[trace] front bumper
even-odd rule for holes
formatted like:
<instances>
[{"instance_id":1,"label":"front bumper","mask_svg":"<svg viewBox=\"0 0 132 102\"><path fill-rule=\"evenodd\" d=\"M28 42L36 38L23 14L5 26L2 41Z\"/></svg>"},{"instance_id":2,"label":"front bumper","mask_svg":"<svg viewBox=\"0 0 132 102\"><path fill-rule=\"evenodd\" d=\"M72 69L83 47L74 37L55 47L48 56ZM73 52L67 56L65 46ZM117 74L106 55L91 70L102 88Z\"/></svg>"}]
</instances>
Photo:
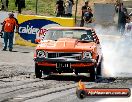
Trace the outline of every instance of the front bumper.
<instances>
[{"instance_id":1,"label":"front bumper","mask_svg":"<svg viewBox=\"0 0 132 102\"><path fill-rule=\"evenodd\" d=\"M85 58L86 59L77 60L69 58L34 58L34 61L37 62L44 62L57 63L96 63L96 60L95 59L91 59Z\"/></svg>"},{"instance_id":2,"label":"front bumper","mask_svg":"<svg viewBox=\"0 0 132 102\"><path fill-rule=\"evenodd\" d=\"M55 72L68 73L72 73L76 70L77 72L82 73L86 72L92 68L96 65L96 60L92 59L86 59L78 60L66 58L67 59L63 58L54 58L56 59L50 58L36 58L34 59L35 63L36 63L40 66L43 66L41 67L42 69L43 70L51 72Z\"/></svg>"}]
</instances>

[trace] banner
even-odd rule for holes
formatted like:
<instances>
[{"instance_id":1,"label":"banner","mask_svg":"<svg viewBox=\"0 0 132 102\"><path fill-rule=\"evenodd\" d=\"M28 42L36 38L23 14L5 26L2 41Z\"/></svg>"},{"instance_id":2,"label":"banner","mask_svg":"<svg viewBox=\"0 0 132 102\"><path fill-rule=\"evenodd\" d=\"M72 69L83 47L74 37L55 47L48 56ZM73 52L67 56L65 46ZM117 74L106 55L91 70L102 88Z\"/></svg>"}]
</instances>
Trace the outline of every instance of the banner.
<instances>
[{"instance_id":1,"label":"banner","mask_svg":"<svg viewBox=\"0 0 132 102\"><path fill-rule=\"evenodd\" d=\"M16 44L20 44L22 45L28 43L28 45L29 45L33 46L30 44L33 44L34 46L35 40L36 39L41 38L44 34L47 29L51 27L64 26L64 27L68 26L71 27L75 26L74 19L72 18L56 17L48 17L44 16L28 15L24 15L18 14L18 21L20 25L19 26L19 34L16 35Z\"/></svg>"}]
</instances>

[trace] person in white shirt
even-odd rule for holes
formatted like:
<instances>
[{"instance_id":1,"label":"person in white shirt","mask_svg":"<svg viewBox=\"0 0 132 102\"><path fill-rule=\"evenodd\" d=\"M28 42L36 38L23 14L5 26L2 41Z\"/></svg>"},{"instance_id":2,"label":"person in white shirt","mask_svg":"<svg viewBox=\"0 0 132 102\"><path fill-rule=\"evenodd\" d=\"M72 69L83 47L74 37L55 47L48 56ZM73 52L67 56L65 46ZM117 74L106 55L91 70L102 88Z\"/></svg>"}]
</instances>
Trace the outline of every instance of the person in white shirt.
<instances>
[{"instance_id":1,"label":"person in white shirt","mask_svg":"<svg viewBox=\"0 0 132 102\"><path fill-rule=\"evenodd\" d=\"M128 37L132 38L132 18L128 18L130 19L127 19L127 22L125 26L125 36Z\"/></svg>"},{"instance_id":2,"label":"person in white shirt","mask_svg":"<svg viewBox=\"0 0 132 102\"><path fill-rule=\"evenodd\" d=\"M68 17L72 17L72 8L74 4L74 1L72 0L66 0L65 7L66 5L65 10L65 15Z\"/></svg>"}]
</instances>

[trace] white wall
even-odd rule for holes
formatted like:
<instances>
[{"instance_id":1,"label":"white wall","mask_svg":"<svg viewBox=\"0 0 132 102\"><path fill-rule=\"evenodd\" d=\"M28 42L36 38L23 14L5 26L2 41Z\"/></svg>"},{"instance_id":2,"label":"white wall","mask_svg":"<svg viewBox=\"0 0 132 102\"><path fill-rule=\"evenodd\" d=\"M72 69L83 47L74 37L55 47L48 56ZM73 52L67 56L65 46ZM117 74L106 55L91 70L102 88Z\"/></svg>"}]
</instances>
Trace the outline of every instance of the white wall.
<instances>
[{"instance_id":1,"label":"white wall","mask_svg":"<svg viewBox=\"0 0 132 102\"><path fill-rule=\"evenodd\" d=\"M114 4L107 4L95 3L94 6L95 11L94 14L95 19L95 23L101 24L108 23L113 23L114 21L115 8Z\"/></svg>"}]
</instances>

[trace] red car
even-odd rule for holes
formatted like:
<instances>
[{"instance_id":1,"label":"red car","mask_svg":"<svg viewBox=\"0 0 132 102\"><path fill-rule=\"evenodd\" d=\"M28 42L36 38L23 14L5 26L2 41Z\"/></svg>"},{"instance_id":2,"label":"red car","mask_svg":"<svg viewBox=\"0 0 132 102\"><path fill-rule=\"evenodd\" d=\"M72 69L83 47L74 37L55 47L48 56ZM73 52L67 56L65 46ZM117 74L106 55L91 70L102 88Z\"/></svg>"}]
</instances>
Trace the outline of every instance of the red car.
<instances>
[{"instance_id":1,"label":"red car","mask_svg":"<svg viewBox=\"0 0 132 102\"><path fill-rule=\"evenodd\" d=\"M98 75L99 76L101 75L102 55L100 43L98 38L94 29L90 28L82 27L55 27L47 30L47 31L44 38L40 41L36 48L36 51L34 55L35 67L35 74L37 78L41 78L42 76L42 72L43 74L60 73L72 73L74 72L77 76L79 72L80 73L90 73L90 77L93 79L96 79Z\"/></svg>"}]
</instances>

